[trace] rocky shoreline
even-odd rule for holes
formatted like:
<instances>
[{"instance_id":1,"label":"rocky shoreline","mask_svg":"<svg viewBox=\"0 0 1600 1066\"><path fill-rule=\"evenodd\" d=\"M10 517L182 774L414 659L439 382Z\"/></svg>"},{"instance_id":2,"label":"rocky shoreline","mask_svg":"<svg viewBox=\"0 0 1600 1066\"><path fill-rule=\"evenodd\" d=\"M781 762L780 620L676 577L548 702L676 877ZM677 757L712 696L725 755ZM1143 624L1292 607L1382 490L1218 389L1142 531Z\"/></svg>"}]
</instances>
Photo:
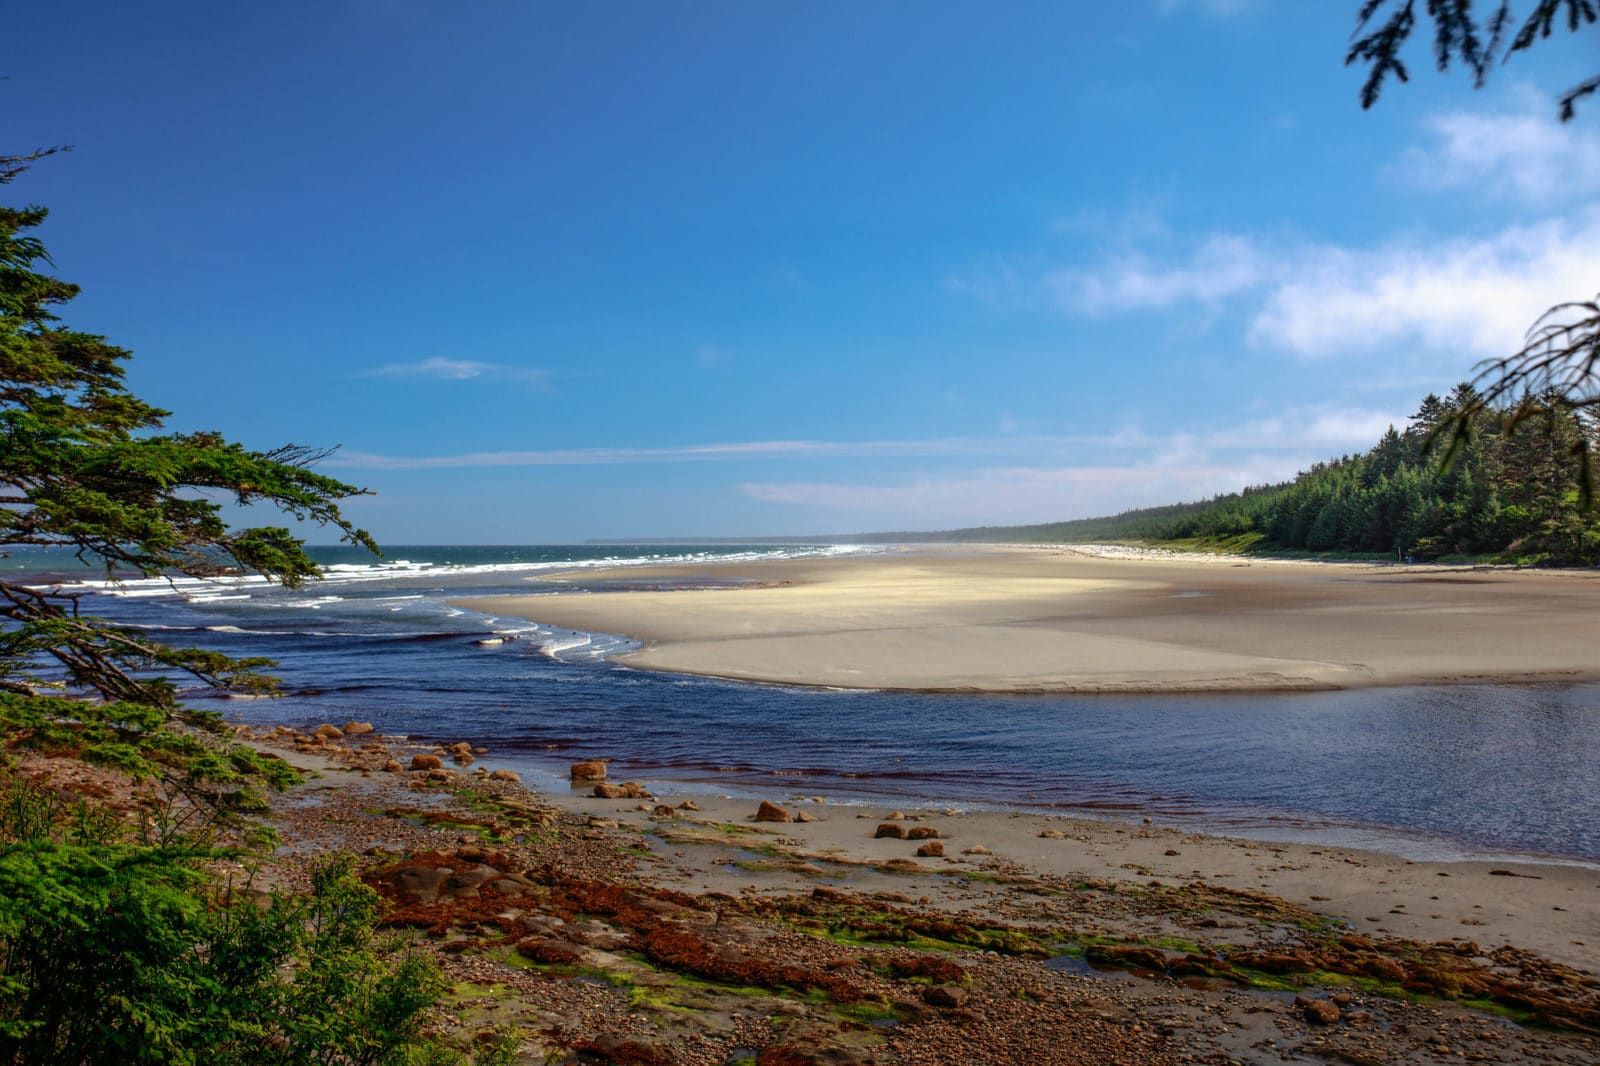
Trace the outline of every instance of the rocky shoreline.
<instances>
[{"instance_id":1,"label":"rocky shoreline","mask_svg":"<svg viewBox=\"0 0 1600 1066\"><path fill-rule=\"evenodd\" d=\"M930 1063L1593 1062L1600 1058L1600 980L1583 968L1516 947L1361 932L1321 911L1251 888L1156 875L1149 869L1064 874L1007 856L1018 841L995 835L993 848L974 842L956 812L827 810L825 804L723 799L664 803L638 784L605 781L603 766L580 767L577 788L560 796L528 792L509 771L469 765L488 754L466 741L430 749L367 733L358 729L239 731L241 737L308 770L308 782L275 801L273 817L284 843L260 878L292 887L315 854L342 849L363 855L365 877L391 904L385 925L435 953L454 989L433 1022L465 1047L508 1024L523 1033L522 1062L668 1064ZM1046 848L1069 834L1048 835L1017 818L1016 831ZM827 831L863 840L859 848L830 847Z\"/></svg>"}]
</instances>

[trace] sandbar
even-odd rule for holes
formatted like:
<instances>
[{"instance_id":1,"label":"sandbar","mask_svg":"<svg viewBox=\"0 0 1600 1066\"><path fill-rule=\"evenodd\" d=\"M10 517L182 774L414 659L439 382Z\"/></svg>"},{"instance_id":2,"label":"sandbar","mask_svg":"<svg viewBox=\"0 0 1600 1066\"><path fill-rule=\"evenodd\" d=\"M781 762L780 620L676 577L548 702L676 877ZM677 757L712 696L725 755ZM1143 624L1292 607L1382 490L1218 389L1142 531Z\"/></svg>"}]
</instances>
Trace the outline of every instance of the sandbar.
<instances>
[{"instance_id":1,"label":"sandbar","mask_svg":"<svg viewBox=\"0 0 1600 1066\"><path fill-rule=\"evenodd\" d=\"M584 572L565 576L586 585L626 582L620 590L456 600L470 609L579 630L635 637L644 647L618 658L630 666L751 681L848 688L1029 693L1271 691L1468 682L1592 681L1600 678L1600 572L1458 566L1304 563L1212 556L1103 551L1072 546L956 549L944 546L865 555ZM715 586L648 588L652 581Z\"/></svg>"}]
</instances>

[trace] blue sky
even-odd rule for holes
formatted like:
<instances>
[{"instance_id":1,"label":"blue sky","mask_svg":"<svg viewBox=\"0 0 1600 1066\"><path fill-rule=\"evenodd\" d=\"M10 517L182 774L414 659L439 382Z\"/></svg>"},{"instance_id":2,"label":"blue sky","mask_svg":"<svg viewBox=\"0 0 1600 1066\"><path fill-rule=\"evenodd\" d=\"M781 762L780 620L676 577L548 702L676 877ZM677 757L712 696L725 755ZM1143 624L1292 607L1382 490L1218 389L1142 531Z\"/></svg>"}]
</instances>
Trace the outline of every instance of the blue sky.
<instances>
[{"instance_id":1,"label":"blue sky","mask_svg":"<svg viewBox=\"0 0 1600 1066\"><path fill-rule=\"evenodd\" d=\"M537 543L601 537L814 533L1048 521L1198 497L1289 476L1317 459L1364 448L1430 391L1446 391L1480 359L1508 352L1547 304L1594 295L1600 258L1600 102L1558 126L1553 94L1593 72L1594 32L1548 42L1497 70L1486 90L1434 72L1418 40L1412 80L1361 112L1358 72L1342 67L1356 0L1130 0L1126 3L540 3L353 0L265 5L12 2L9 25L30 27L0 73L6 151L71 143L5 191L53 211L43 234L61 275L85 286L65 319L134 350L129 382L182 429L217 428L251 445L340 445L326 471L376 490L349 510L383 542Z\"/></svg>"}]
</instances>

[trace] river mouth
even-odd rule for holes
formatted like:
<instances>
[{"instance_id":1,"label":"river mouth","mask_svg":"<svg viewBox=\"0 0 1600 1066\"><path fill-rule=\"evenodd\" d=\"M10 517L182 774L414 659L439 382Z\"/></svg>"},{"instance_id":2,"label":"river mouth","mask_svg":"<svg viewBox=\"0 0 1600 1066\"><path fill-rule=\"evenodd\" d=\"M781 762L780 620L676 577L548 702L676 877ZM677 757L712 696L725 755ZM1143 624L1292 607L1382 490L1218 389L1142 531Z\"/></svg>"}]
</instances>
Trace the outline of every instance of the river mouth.
<instances>
[{"instance_id":1,"label":"river mouth","mask_svg":"<svg viewBox=\"0 0 1600 1066\"><path fill-rule=\"evenodd\" d=\"M1531 857L1600 861L1600 684L1450 685L1296 693L1082 696L1018 696L826 690L752 684L630 669L610 661L634 643L461 610L447 600L528 592L548 571L492 562L448 572L413 564L296 592L267 588L85 597L84 610L142 627L170 642L276 659L291 694L276 700L219 700L199 688L185 694L238 720L267 725L369 720L383 732L432 739L469 739L532 771L554 776L578 758L609 757L619 771L678 791L820 792L841 801L952 804L1022 809L1169 825L1245 837L1334 844L1427 859ZM562 549L561 565L570 568L581 549ZM562 589L583 588L567 568Z\"/></svg>"}]
</instances>

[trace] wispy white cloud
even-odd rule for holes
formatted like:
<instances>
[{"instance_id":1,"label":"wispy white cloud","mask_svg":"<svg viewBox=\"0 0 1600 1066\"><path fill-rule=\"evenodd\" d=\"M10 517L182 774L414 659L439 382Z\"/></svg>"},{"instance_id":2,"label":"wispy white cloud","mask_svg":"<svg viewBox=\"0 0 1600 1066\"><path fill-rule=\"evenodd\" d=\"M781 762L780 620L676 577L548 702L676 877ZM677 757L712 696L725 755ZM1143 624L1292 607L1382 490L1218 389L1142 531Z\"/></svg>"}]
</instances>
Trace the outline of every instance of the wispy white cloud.
<instances>
[{"instance_id":1,"label":"wispy white cloud","mask_svg":"<svg viewBox=\"0 0 1600 1066\"><path fill-rule=\"evenodd\" d=\"M1197 9L1213 15L1225 16L1238 14L1250 8L1255 0L1157 0L1157 10L1164 15L1174 14L1187 9Z\"/></svg>"},{"instance_id":2,"label":"wispy white cloud","mask_svg":"<svg viewBox=\"0 0 1600 1066\"><path fill-rule=\"evenodd\" d=\"M1256 346L1283 349L1303 357L1318 358L1390 348L1402 342L1416 342L1433 349L1482 359L1515 352L1531 322L1554 303L1587 297L1594 289L1600 256L1600 216L1593 212L1576 222L1553 220L1527 226L1511 226L1485 239L1361 249L1330 247L1300 249L1259 293L1247 333Z\"/></svg>"},{"instance_id":3,"label":"wispy white cloud","mask_svg":"<svg viewBox=\"0 0 1600 1066\"><path fill-rule=\"evenodd\" d=\"M1600 192L1600 132L1591 125L1558 122L1550 100L1530 88L1520 87L1512 91L1515 108L1498 112L1454 111L1433 115L1424 121L1427 143L1408 149L1392 170L1393 177L1426 189L1466 189L1489 197L1542 205L1588 197Z\"/></svg>"},{"instance_id":4,"label":"wispy white cloud","mask_svg":"<svg viewBox=\"0 0 1600 1066\"><path fill-rule=\"evenodd\" d=\"M1215 234L1167 255L1126 251L1109 253L1092 265L1077 265L1023 276L1015 269L985 290L978 281L955 287L997 306L1030 304L1085 317L1197 308L1214 317L1230 311L1242 316L1244 336L1253 346L1313 359L1391 350L1402 343L1472 360L1506 354L1519 348L1528 326L1551 305L1592 295L1600 256L1600 209L1590 209L1562 218L1506 227L1485 237L1442 241L1418 239L1363 246L1264 238L1247 233Z\"/></svg>"},{"instance_id":5,"label":"wispy white cloud","mask_svg":"<svg viewBox=\"0 0 1600 1066\"><path fill-rule=\"evenodd\" d=\"M1202 241L1196 249L1176 262L1165 262L1137 253L1120 254L1090 269L1076 267L1046 272L1041 283L1056 305L1070 312L1094 315L1150 309L1163 309L1186 303L1197 303L1215 309L1228 299L1259 287L1270 277L1274 257L1252 237L1220 233Z\"/></svg>"},{"instance_id":6,"label":"wispy white cloud","mask_svg":"<svg viewBox=\"0 0 1600 1066\"><path fill-rule=\"evenodd\" d=\"M947 438L923 440L867 441L782 440L696 444L675 446L577 449L538 451L501 451L432 456L394 456L357 452L340 452L327 465L371 469L429 469L475 467L559 466L732 461L756 459L810 459L956 456L1007 454L1048 443L1040 438ZM1058 444L1067 438L1055 438Z\"/></svg>"},{"instance_id":7,"label":"wispy white cloud","mask_svg":"<svg viewBox=\"0 0 1600 1066\"><path fill-rule=\"evenodd\" d=\"M860 483L844 481L754 482L740 484L739 490L754 500L839 514L837 521L889 530L1043 522L1115 513L1132 508L1205 498L1249 485L1284 480L1306 465L1304 457L1252 457L1235 464L1154 464L1059 467L998 467L945 476L925 476L897 483Z\"/></svg>"},{"instance_id":8,"label":"wispy white cloud","mask_svg":"<svg viewBox=\"0 0 1600 1066\"><path fill-rule=\"evenodd\" d=\"M542 369L479 361L436 357L413 363L390 364L366 371L359 375L364 377L413 378L460 381L477 380L518 382L539 387L548 387L550 373Z\"/></svg>"},{"instance_id":9,"label":"wispy white cloud","mask_svg":"<svg viewBox=\"0 0 1600 1066\"><path fill-rule=\"evenodd\" d=\"M910 519L970 522L1035 522L1066 514L1092 514L1209 495L1289 476L1313 461L1368 448L1395 418L1386 411L1308 406L1222 427L1175 427L1152 433L1133 427L1103 435L1037 435L915 440L760 440L637 448L582 448L548 451L479 451L462 455L404 456L339 453L327 465L374 471L424 471L466 467L599 466L603 464L715 463L904 458L927 460L926 467L982 463L981 469L925 474L896 484L765 479L741 484L744 495L774 503L859 510L862 516L900 514Z\"/></svg>"}]
</instances>

